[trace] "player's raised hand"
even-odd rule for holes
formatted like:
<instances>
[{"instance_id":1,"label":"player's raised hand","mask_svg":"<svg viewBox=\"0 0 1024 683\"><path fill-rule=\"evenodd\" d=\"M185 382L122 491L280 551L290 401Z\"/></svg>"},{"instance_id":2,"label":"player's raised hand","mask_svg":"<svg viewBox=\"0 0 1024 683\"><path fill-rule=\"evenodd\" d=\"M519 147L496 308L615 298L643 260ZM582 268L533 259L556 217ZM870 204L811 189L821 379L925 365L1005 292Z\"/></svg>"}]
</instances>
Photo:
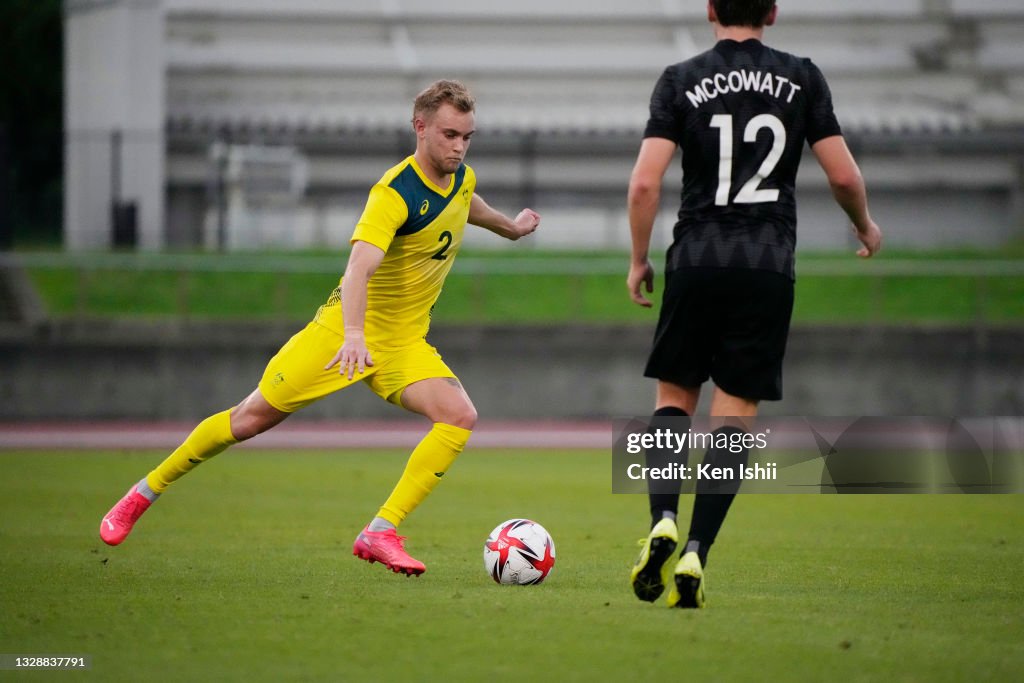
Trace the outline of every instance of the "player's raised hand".
<instances>
[{"instance_id":1,"label":"player's raised hand","mask_svg":"<svg viewBox=\"0 0 1024 683\"><path fill-rule=\"evenodd\" d=\"M641 264L631 262L630 269L627 279L627 286L629 290L632 301L641 306L649 308L653 305L651 301L646 298L641 291L641 285L644 285L646 292L649 293L653 292L654 274L653 266L648 258Z\"/></svg>"},{"instance_id":2,"label":"player's raised hand","mask_svg":"<svg viewBox=\"0 0 1024 683\"><path fill-rule=\"evenodd\" d=\"M365 344L365 340L360 337L347 337L344 343L324 369L328 370L337 364L339 373L351 380L357 371L361 375L366 368L374 365L371 354Z\"/></svg>"},{"instance_id":3,"label":"player's raised hand","mask_svg":"<svg viewBox=\"0 0 1024 683\"><path fill-rule=\"evenodd\" d=\"M854 226L853 229L857 238L864 246L857 251L857 255L863 258L869 258L875 254L881 249L882 235L880 228L874 222L868 219L868 224L863 231Z\"/></svg>"},{"instance_id":4,"label":"player's raised hand","mask_svg":"<svg viewBox=\"0 0 1024 683\"><path fill-rule=\"evenodd\" d=\"M532 209L526 208L519 213L513 221L521 238L534 232L540 224L540 215Z\"/></svg>"}]
</instances>

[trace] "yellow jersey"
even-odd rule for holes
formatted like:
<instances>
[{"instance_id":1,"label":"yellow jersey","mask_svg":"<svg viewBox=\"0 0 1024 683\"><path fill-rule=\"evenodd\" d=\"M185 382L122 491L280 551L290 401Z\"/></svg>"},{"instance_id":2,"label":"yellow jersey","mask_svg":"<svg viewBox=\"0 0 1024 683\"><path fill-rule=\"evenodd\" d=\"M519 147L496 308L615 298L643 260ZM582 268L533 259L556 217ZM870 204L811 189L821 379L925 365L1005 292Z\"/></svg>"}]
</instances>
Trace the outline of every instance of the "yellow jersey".
<instances>
[{"instance_id":1,"label":"yellow jersey","mask_svg":"<svg viewBox=\"0 0 1024 683\"><path fill-rule=\"evenodd\" d=\"M350 242L363 241L378 247L385 252L382 262L368 282L367 307L364 329L368 348L401 348L424 338L429 328L430 314L460 246L476 182L475 173L464 163L452 174L447 188L438 187L425 176L412 155L390 169L371 189L365 209L356 226ZM341 281L317 314L314 321L341 334L344 326L341 308Z\"/></svg>"}]
</instances>

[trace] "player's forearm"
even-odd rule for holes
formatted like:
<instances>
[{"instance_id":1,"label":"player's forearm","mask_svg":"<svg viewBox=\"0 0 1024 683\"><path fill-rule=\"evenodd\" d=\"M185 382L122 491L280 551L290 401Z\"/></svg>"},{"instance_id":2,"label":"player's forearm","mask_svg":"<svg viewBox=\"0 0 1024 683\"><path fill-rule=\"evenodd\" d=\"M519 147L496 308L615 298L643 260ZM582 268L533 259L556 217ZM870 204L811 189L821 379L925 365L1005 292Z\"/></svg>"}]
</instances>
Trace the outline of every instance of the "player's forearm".
<instances>
[{"instance_id":1,"label":"player's forearm","mask_svg":"<svg viewBox=\"0 0 1024 683\"><path fill-rule=\"evenodd\" d=\"M484 215L476 217L474 220L470 221L473 225L486 229L506 239L515 240L522 236L519 231L513 220L507 216L499 212L488 207L488 211Z\"/></svg>"},{"instance_id":2,"label":"player's forearm","mask_svg":"<svg viewBox=\"0 0 1024 683\"><path fill-rule=\"evenodd\" d=\"M346 338L364 335L365 320L367 307L367 287L369 278L360 273L352 273L346 272L342 282L342 311L345 334Z\"/></svg>"},{"instance_id":3,"label":"player's forearm","mask_svg":"<svg viewBox=\"0 0 1024 683\"><path fill-rule=\"evenodd\" d=\"M868 210L866 188L862 177L858 171L851 174L845 178L833 180L830 183L834 199L848 216L858 232L865 232L870 224L870 215Z\"/></svg>"},{"instance_id":4,"label":"player's forearm","mask_svg":"<svg viewBox=\"0 0 1024 683\"><path fill-rule=\"evenodd\" d=\"M341 284L343 324L347 338L363 335L367 306L368 283L383 260L385 252L379 247L362 240L356 239L353 245Z\"/></svg>"},{"instance_id":5,"label":"player's forearm","mask_svg":"<svg viewBox=\"0 0 1024 683\"><path fill-rule=\"evenodd\" d=\"M627 202L632 242L632 265L637 266L647 266L650 243L654 225L660 205L661 188L665 173L675 154L678 146L674 140L658 137L647 137L643 141L635 164L630 177Z\"/></svg>"},{"instance_id":6,"label":"player's forearm","mask_svg":"<svg viewBox=\"0 0 1024 683\"><path fill-rule=\"evenodd\" d=\"M489 206L479 195L474 194L471 201L469 214L467 220L471 224L486 229L504 238L515 241L531 233L536 229L540 219L538 214L530 209L524 209L515 220Z\"/></svg>"},{"instance_id":7,"label":"player's forearm","mask_svg":"<svg viewBox=\"0 0 1024 683\"><path fill-rule=\"evenodd\" d=\"M819 140L812 146L812 150L826 174L835 200L848 216L858 232L862 234L870 229L871 221L868 211L865 185L861 172L842 135L834 135Z\"/></svg>"},{"instance_id":8,"label":"player's forearm","mask_svg":"<svg viewBox=\"0 0 1024 683\"><path fill-rule=\"evenodd\" d=\"M641 264L647 261L653 228L660 202L660 184L638 182L635 178L630 184L628 196L628 210L632 248L631 256L633 263Z\"/></svg>"}]
</instances>

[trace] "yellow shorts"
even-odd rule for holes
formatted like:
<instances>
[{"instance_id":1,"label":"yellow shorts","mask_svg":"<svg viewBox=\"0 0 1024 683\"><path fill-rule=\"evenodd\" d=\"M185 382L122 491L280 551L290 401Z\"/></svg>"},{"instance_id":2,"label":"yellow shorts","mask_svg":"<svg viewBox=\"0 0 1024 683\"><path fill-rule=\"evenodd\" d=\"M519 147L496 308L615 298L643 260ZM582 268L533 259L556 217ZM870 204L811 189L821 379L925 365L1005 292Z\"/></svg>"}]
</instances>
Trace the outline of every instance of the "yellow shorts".
<instances>
[{"instance_id":1,"label":"yellow shorts","mask_svg":"<svg viewBox=\"0 0 1024 683\"><path fill-rule=\"evenodd\" d=\"M423 340L413 345L395 350L378 350L369 345L373 366L367 367L363 373L356 372L351 380L340 374L336 365L329 370L323 370L343 344L343 336L315 322L311 322L291 338L269 362L259 383L259 391L271 405L281 411L291 413L328 395L361 381L366 383L377 395L399 406L402 391L412 383L431 378L456 377L443 361L436 349Z\"/></svg>"}]
</instances>

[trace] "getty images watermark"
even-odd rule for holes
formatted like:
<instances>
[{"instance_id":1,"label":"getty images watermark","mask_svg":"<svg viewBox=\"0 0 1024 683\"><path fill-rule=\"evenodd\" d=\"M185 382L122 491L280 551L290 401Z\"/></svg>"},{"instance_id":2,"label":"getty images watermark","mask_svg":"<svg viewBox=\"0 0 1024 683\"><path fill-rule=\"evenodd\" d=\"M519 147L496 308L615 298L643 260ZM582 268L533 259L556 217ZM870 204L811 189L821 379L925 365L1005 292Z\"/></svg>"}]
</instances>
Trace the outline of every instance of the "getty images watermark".
<instances>
[{"instance_id":1,"label":"getty images watermark","mask_svg":"<svg viewBox=\"0 0 1024 683\"><path fill-rule=\"evenodd\" d=\"M614 493L951 493L1024 493L1024 417L965 418L943 417L855 417L833 418L787 417L729 418L634 417L613 419L613 466L612 487Z\"/></svg>"},{"instance_id":2,"label":"getty images watermark","mask_svg":"<svg viewBox=\"0 0 1024 683\"><path fill-rule=\"evenodd\" d=\"M658 462L632 462L627 467L626 476L633 480L702 480L711 482L752 479L776 480L777 475L775 462L745 464L738 462L729 465L716 458L691 466L678 457L683 453L688 453L690 449L712 449L728 455L738 455L751 450L767 448L770 429L755 434L740 430L694 431L687 421L680 425L684 430L662 425L650 425L642 431L633 431L626 434L626 453L634 457L654 450L670 456Z\"/></svg>"}]
</instances>

